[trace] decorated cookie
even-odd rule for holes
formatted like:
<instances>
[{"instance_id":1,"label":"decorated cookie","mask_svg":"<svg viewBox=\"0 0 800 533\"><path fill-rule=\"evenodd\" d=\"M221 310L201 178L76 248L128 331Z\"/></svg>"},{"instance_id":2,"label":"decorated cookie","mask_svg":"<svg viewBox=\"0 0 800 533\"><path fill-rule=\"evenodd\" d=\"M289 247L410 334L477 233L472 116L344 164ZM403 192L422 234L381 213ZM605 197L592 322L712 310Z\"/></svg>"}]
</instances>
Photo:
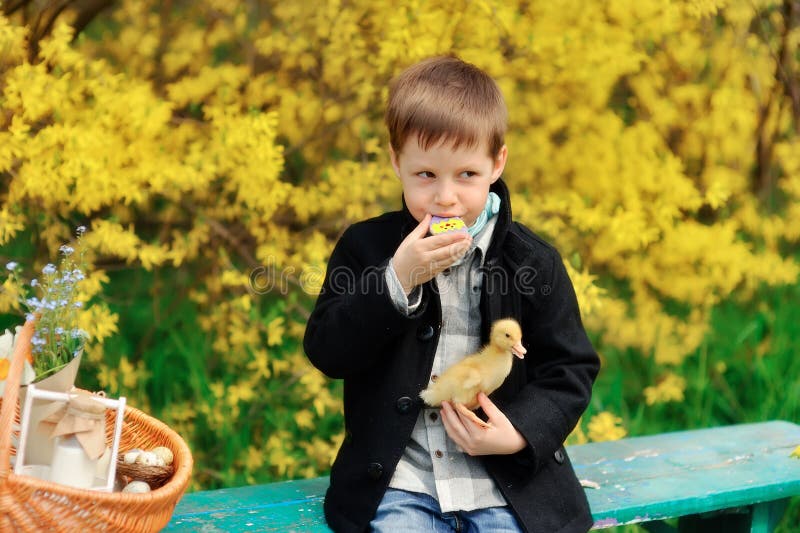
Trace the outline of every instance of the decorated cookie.
<instances>
[{"instance_id":1,"label":"decorated cookie","mask_svg":"<svg viewBox=\"0 0 800 533\"><path fill-rule=\"evenodd\" d=\"M437 235L446 233L461 232L467 232L467 228L461 217L444 217L432 216L430 227L430 231L431 235Z\"/></svg>"}]
</instances>

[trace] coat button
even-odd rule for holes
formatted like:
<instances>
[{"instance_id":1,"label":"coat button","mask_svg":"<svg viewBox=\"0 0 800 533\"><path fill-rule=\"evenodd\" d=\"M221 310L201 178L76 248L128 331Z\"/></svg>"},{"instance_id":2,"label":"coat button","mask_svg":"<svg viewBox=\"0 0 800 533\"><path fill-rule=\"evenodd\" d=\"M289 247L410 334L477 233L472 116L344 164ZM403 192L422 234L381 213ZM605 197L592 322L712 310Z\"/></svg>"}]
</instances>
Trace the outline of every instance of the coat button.
<instances>
[{"instance_id":1,"label":"coat button","mask_svg":"<svg viewBox=\"0 0 800 533\"><path fill-rule=\"evenodd\" d=\"M370 478L374 480L378 480L382 476L383 472L383 466L379 463L375 462L369 464L367 468L367 473Z\"/></svg>"},{"instance_id":2,"label":"coat button","mask_svg":"<svg viewBox=\"0 0 800 533\"><path fill-rule=\"evenodd\" d=\"M412 409L414 402L411 397L403 396L396 401L396 408L400 414L406 414Z\"/></svg>"},{"instance_id":3,"label":"coat button","mask_svg":"<svg viewBox=\"0 0 800 533\"><path fill-rule=\"evenodd\" d=\"M435 332L433 326L429 325L424 325L419 328L417 332L417 336L420 341L427 341L433 338Z\"/></svg>"},{"instance_id":4,"label":"coat button","mask_svg":"<svg viewBox=\"0 0 800 533\"><path fill-rule=\"evenodd\" d=\"M564 449L559 449L554 453L554 457L557 463L562 464L564 463L565 459L565 454L563 450Z\"/></svg>"}]
</instances>

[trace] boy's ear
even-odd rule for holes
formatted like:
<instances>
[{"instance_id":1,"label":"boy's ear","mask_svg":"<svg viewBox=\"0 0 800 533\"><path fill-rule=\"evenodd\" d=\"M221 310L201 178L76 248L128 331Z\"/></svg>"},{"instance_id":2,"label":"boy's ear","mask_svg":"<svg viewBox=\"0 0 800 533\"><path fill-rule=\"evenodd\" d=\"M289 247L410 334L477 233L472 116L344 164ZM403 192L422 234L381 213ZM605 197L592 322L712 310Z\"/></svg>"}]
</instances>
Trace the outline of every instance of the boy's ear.
<instances>
[{"instance_id":1,"label":"boy's ear","mask_svg":"<svg viewBox=\"0 0 800 533\"><path fill-rule=\"evenodd\" d=\"M390 158L392 166L397 177L400 178L399 162L397 154L393 148L390 143L389 148Z\"/></svg>"},{"instance_id":2,"label":"boy's ear","mask_svg":"<svg viewBox=\"0 0 800 533\"><path fill-rule=\"evenodd\" d=\"M508 151L507 146L504 144L499 151L493 162L493 169L492 174L491 183L494 183L502 174L507 161Z\"/></svg>"}]
</instances>

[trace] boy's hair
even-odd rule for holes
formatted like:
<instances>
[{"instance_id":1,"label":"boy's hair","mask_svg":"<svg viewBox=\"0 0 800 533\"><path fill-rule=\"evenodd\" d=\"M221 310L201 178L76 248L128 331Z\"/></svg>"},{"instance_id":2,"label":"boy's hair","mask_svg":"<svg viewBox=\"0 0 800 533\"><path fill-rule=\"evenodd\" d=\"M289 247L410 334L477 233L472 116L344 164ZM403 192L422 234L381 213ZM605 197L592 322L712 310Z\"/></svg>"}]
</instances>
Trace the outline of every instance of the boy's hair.
<instances>
[{"instance_id":1,"label":"boy's hair","mask_svg":"<svg viewBox=\"0 0 800 533\"><path fill-rule=\"evenodd\" d=\"M439 56L424 60L408 68L391 82L385 120L389 132L391 146L398 155L409 137L416 134L422 148L427 149L440 142L449 141L455 148L463 144L469 147L476 147L488 141L489 156L495 158L504 144L507 116L505 101L499 88L493 79L480 69L453 56Z\"/></svg>"}]
</instances>

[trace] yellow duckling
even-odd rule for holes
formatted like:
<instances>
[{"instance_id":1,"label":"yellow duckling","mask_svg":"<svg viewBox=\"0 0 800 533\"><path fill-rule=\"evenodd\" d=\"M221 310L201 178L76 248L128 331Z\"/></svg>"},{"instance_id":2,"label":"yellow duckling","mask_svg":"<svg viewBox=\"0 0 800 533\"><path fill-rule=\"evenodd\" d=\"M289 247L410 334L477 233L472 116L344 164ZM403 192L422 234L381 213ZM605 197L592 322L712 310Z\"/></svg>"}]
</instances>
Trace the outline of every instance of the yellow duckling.
<instances>
[{"instance_id":1,"label":"yellow duckling","mask_svg":"<svg viewBox=\"0 0 800 533\"><path fill-rule=\"evenodd\" d=\"M452 401L455 408L484 428L488 428L492 425L483 421L470 410L479 407L477 397L480 392L489 395L501 385L511 371L514 355L523 360L526 350L522 344L522 334L520 325L513 319L501 319L492 324L489 343L478 352L470 355L445 370L434 383L420 393L420 396L428 406L440 406L443 401Z\"/></svg>"}]
</instances>

